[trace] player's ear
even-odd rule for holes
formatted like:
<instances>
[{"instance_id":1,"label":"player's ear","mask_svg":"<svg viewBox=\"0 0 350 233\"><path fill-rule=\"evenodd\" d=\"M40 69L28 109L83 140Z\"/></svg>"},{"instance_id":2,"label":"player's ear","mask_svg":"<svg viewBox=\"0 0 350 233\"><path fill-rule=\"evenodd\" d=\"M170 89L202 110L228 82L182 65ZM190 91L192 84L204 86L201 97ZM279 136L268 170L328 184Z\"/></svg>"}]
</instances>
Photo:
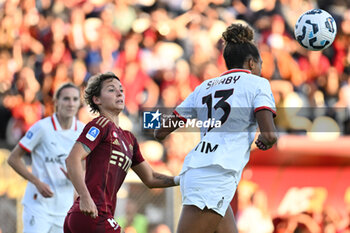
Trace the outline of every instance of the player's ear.
<instances>
[{"instance_id":1,"label":"player's ear","mask_svg":"<svg viewBox=\"0 0 350 233\"><path fill-rule=\"evenodd\" d=\"M248 60L248 64L249 70L254 70L256 65L256 63L253 58L249 58Z\"/></svg>"},{"instance_id":2,"label":"player's ear","mask_svg":"<svg viewBox=\"0 0 350 233\"><path fill-rule=\"evenodd\" d=\"M96 96L93 96L92 98L93 102L97 105L99 105L101 101L100 102L100 98Z\"/></svg>"}]
</instances>

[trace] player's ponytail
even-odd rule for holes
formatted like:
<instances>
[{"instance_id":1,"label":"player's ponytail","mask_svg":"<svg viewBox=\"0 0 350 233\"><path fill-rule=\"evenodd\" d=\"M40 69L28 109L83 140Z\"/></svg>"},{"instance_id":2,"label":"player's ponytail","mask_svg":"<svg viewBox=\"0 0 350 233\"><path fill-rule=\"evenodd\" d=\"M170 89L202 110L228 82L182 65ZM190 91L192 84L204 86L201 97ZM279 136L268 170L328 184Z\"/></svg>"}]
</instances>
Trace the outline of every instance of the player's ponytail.
<instances>
[{"instance_id":1,"label":"player's ponytail","mask_svg":"<svg viewBox=\"0 0 350 233\"><path fill-rule=\"evenodd\" d=\"M254 33L252 28L248 25L236 24L231 24L222 35L223 41L224 39L225 45L223 55L228 69L237 68L242 68L244 63L247 58L253 58L257 60L260 56L257 48L253 41L254 37Z\"/></svg>"}]
</instances>

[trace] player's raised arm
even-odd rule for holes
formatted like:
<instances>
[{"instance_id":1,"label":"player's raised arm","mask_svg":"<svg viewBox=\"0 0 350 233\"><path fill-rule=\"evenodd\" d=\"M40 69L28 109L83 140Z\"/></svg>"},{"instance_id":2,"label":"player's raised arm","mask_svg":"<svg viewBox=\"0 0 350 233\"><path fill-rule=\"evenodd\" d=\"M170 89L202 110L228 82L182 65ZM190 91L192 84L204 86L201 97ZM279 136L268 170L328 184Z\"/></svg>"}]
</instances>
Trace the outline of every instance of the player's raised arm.
<instances>
[{"instance_id":1,"label":"player's raised arm","mask_svg":"<svg viewBox=\"0 0 350 233\"><path fill-rule=\"evenodd\" d=\"M179 122L184 120L181 119L173 113L170 117L167 117L164 119L164 115L161 116L164 120L160 121L163 122L169 127L164 127L164 126L162 123L160 128L155 130L154 133L154 137L158 140L160 141L165 139L166 137L167 136L178 128L179 128Z\"/></svg>"}]
</instances>

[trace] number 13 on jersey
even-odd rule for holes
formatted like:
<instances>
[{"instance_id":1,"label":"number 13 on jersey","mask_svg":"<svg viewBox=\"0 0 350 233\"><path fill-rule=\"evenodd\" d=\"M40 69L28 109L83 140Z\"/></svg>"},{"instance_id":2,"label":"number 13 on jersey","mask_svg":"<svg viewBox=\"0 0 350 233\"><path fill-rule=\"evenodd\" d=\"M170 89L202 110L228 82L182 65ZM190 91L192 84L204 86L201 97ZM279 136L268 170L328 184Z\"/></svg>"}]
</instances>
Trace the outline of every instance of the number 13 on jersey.
<instances>
[{"instance_id":1,"label":"number 13 on jersey","mask_svg":"<svg viewBox=\"0 0 350 233\"><path fill-rule=\"evenodd\" d=\"M224 113L220 119L218 120L221 121L221 125L223 125L226 121L229 115L231 110L231 106L230 105L226 100L233 94L234 90L232 87L232 89L224 90L219 90L215 91L214 96L214 98L220 98L218 102L214 105L214 109L216 110L220 108L222 109ZM212 104L213 100L212 93L210 93L210 94L203 97L202 100L202 104L206 104L206 105L208 109L208 119L212 119ZM210 126L207 132L208 132L215 127Z\"/></svg>"}]
</instances>

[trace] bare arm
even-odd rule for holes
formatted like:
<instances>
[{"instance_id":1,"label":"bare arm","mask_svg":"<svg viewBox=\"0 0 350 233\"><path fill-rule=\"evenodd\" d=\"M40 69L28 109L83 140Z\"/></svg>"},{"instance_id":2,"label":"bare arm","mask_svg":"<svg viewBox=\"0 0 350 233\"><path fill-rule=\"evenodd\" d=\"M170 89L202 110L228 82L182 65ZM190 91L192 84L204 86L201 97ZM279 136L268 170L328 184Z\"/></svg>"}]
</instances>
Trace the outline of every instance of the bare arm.
<instances>
[{"instance_id":1,"label":"bare arm","mask_svg":"<svg viewBox=\"0 0 350 233\"><path fill-rule=\"evenodd\" d=\"M257 112L256 113L256 117L260 130L260 134L255 142L259 149L265 150L269 149L277 142L277 138L276 131L273 119L273 115L271 111L267 110L261 110Z\"/></svg>"},{"instance_id":2,"label":"bare arm","mask_svg":"<svg viewBox=\"0 0 350 233\"><path fill-rule=\"evenodd\" d=\"M89 192L84 180L84 173L82 164L82 160L91 152L83 143L78 142L74 144L74 145L69 155L66 160L67 172L69 177L75 188L77 192L80 197L80 208L81 212L94 218L98 216L97 208Z\"/></svg>"},{"instance_id":3,"label":"bare arm","mask_svg":"<svg viewBox=\"0 0 350 233\"><path fill-rule=\"evenodd\" d=\"M33 174L29 171L25 165L23 160L22 159L26 152L26 151L17 144L15 148L12 151L7 161L10 166L20 175L25 179L34 184L41 195L47 198L53 196L53 193L48 184L45 183L41 181Z\"/></svg>"},{"instance_id":4,"label":"bare arm","mask_svg":"<svg viewBox=\"0 0 350 233\"><path fill-rule=\"evenodd\" d=\"M172 116L165 119L165 121L168 123L165 125L171 126L169 127L164 128L162 124L160 128L155 130L154 133L154 137L158 140L160 141L165 139L170 133L174 131L178 128L179 128L179 121L183 121L174 114ZM171 121L175 124L172 124L169 123ZM175 125L177 126L175 127L174 125ZM163 122L162 120L161 122Z\"/></svg>"},{"instance_id":5,"label":"bare arm","mask_svg":"<svg viewBox=\"0 0 350 233\"><path fill-rule=\"evenodd\" d=\"M169 176L155 172L146 161L144 161L137 165L132 168L142 181L148 188L163 188L168 187L175 186L178 184L175 184L174 180L174 176Z\"/></svg>"}]
</instances>

